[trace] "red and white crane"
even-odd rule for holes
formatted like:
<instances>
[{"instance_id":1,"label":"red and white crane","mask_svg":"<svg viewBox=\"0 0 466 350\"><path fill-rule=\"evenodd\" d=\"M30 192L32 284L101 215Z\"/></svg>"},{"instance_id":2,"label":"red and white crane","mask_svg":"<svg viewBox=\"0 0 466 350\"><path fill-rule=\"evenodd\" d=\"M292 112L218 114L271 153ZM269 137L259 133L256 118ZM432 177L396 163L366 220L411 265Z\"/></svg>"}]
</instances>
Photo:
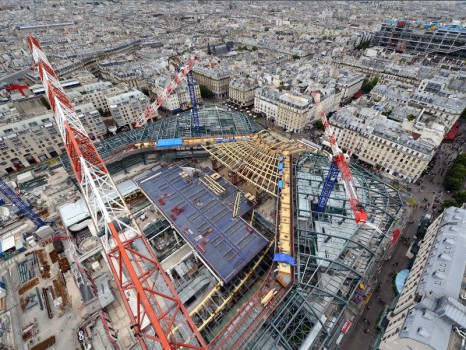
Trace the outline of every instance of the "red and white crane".
<instances>
[{"instance_id":1,"label":"red and white crane","mask_svg":"<svg viewBox=\"0 0 466 350\"><path fill-rule=\"evenodd\" d=\"M193 67L196 61L200 61L200 57L196 57L189 59L185 66L182 67L179 72L176 76L168 85L162 94L160 94L154 102L148 106L143 115L140 116L135 124L135 127L138 128L142 127L147 121L151 119L159 108L166 102L169 97L181 83L182 78L186 77Z\"/></svg>"},{"instance_id":2,"label":"red and white crane","mask_svg":"<svg viewBox=\"0 0 466 350\"><path fill-rule=\"evenodd\" d=\"M346 156L339 147L332 127L329 123L321 104L320 93L315 91L310 94L312 95L316 106L316 110L319 115L324 126L326 137L333 154L333 161L337 166L341 174L346 194L350 202L351 207L354 214L356 223L365 223L367 220L367 213L365 212L357 194L356 186ZM331 193L323 193L322 196L327 196Z\"/></svg>"},{"instance_id":3,"label":"red and white crane","mask_svg":"<svg viewBox=\"0 0 466 350\"><path fill-rule=\"evenodd\" d=\"M93 222L103 245L108 264L113 274L136 336L142 349L207 349L206 345L158 260L152 248L137 225L96 149L91 141L66 95L38 40L32 36L28 36L28 43L62 138ZM116 198L111 194L117 194Z\"/></svg>"}]
</instances>

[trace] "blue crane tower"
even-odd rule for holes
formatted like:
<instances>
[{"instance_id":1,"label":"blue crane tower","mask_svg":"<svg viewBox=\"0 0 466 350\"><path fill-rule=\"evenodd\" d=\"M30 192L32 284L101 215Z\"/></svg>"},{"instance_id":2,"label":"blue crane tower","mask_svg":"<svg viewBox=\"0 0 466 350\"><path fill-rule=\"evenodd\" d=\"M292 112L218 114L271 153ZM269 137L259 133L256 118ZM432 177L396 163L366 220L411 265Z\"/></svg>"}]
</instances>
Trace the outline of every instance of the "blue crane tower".
<instances>
[{"instance_id":1,"label":"blue crane tower","mask_svg":"<svg viewBox=\"0 0 466 350\"><path fill-rule=\"evenodd\" d=\"M191 113L195 131L196 136L200 137L200 129L198 112L197 105L193 75L192 76L192 71L191 69L187 75L188 92L189 90L190 99L192 108L191 109Z\"/></svg>"},{"instance_id":2,"label":"blue crane tower","mask_svg":"<svg viewBox=\"0 0 466 350\"><path fill-rule=\"evenodd\" d=\"M340 171L334 160L332 160L328 173L321 192L316 209L317 212L324 212L329 198L337 181L338 176Z\"/></svg>"},{"instance_id":3,"label":"blue crane tower","mask_svg":"<svg viewBox=\"0 0 466 350\"><path fill-rule=\"evenodd\" d=\"M33 209L26 203L8 186L4 180L0 178L0 190L10 201L13 204L24 214L35 224L37 228L39 228L46 225L46 224L38 215L34 213Z\"/></svg>"}]
</instances>

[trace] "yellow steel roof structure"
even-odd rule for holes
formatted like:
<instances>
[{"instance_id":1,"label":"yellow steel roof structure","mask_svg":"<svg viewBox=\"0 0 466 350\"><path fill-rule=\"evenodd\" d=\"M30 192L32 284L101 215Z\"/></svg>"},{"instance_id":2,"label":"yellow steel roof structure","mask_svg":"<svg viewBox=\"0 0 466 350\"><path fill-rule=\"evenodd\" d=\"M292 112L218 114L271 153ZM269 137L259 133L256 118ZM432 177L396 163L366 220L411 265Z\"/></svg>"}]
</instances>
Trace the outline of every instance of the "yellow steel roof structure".
<instances>
[{"instance_id":1,"label":"yellow steel roof structure","mask_svg":"<svg viewBox=\"0 0 466 350\"><path fill-rule=\"evenodd\" d=\"M217 143L205 146L201 146L213 157L229 169L254 185L274 196L277 197L278 189L279 172L278 165L278 157L283 155L283 151L287 151L290 155L310 150L305 145L294 140L286 138L280 135L267 130L263 130L244 141Z\"/></svg>"}]
</instances>

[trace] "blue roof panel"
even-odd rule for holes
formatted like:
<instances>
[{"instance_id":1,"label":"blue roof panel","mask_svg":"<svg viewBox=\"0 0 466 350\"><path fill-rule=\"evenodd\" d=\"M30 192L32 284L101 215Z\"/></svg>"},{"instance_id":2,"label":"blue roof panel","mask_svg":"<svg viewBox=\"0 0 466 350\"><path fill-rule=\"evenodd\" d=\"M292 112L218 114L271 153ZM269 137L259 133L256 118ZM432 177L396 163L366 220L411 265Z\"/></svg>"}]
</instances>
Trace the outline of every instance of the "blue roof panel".
<instances>
[{"instance_id":1,"label":"blue roof panel","mask_svg":"<svg viewBox=\"0 0 466 350\"><path fill-rule=\"evenodd\" d=\"M139 181L139 186L176 229L184 239L198 254L204 262L220 281L227 283L249 263L268 244L268 240L241 218L251 207L245 196L241 193L240 206L237 217L233 218L232 213L238 189L223 178L215 179L211 176L213 171L209 169L203 170L199 176L192 176L186 179L181 176L182 169L175 163L152 172ZM219 187L225 189L219 196L206 184L214 180Z\"/></svg>"},{"instance_id":2,"label":"blue roof panel","mask_svg":"<svg viewBox=\"0 0 466 350\"><path fill-rule=\"evenodd\" d=\"M161 139L157 141L157 148L168 147L181 146L183 142L183 139L181 138L171 138L169 139Z\"/></svg>"}]
</instances>

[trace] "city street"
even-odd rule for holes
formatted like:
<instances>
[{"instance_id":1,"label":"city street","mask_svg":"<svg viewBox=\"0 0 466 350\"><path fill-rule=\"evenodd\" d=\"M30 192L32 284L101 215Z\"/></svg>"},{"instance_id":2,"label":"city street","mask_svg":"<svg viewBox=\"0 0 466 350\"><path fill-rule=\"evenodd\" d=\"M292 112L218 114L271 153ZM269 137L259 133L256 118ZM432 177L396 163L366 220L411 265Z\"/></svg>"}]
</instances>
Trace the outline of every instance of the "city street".
<instances>
[{"instance_id":1,"label":"city street","mask_svg":"<svg viewBox=\"0 0 466 350\"><path fill-rule=\"evenodd\" d=\"M384 263L380 272L373 283L381 283L380 287L372 296L367 305L362 311L356 323L351 326L349 335L342 348L350 350L363 350L370 349L378 334L375 326L384 307L392 302L395 296L392 285L392 276L398 272L408 267L409 261L406 254L409 245L413 240L421 220L425 214L432 214L432 221L438 216L441 203L452 196L443 189L443 179L452 161L461 151L466 153L466 138L464 130L466 123L462 123L460 129L463 136L459 137L452 143L443 143L437 152L435 164L429 174L420 178L416 184L410 184L411 194L418 205L413 210L407 221L406 226L401 228L402 233L401 237L408 239L408 244L404 243L399 239L392 257ZM364 317L371 323L364 322ZM438 200L437 205L434 200Z\"/></svg>"}]
</instances>

